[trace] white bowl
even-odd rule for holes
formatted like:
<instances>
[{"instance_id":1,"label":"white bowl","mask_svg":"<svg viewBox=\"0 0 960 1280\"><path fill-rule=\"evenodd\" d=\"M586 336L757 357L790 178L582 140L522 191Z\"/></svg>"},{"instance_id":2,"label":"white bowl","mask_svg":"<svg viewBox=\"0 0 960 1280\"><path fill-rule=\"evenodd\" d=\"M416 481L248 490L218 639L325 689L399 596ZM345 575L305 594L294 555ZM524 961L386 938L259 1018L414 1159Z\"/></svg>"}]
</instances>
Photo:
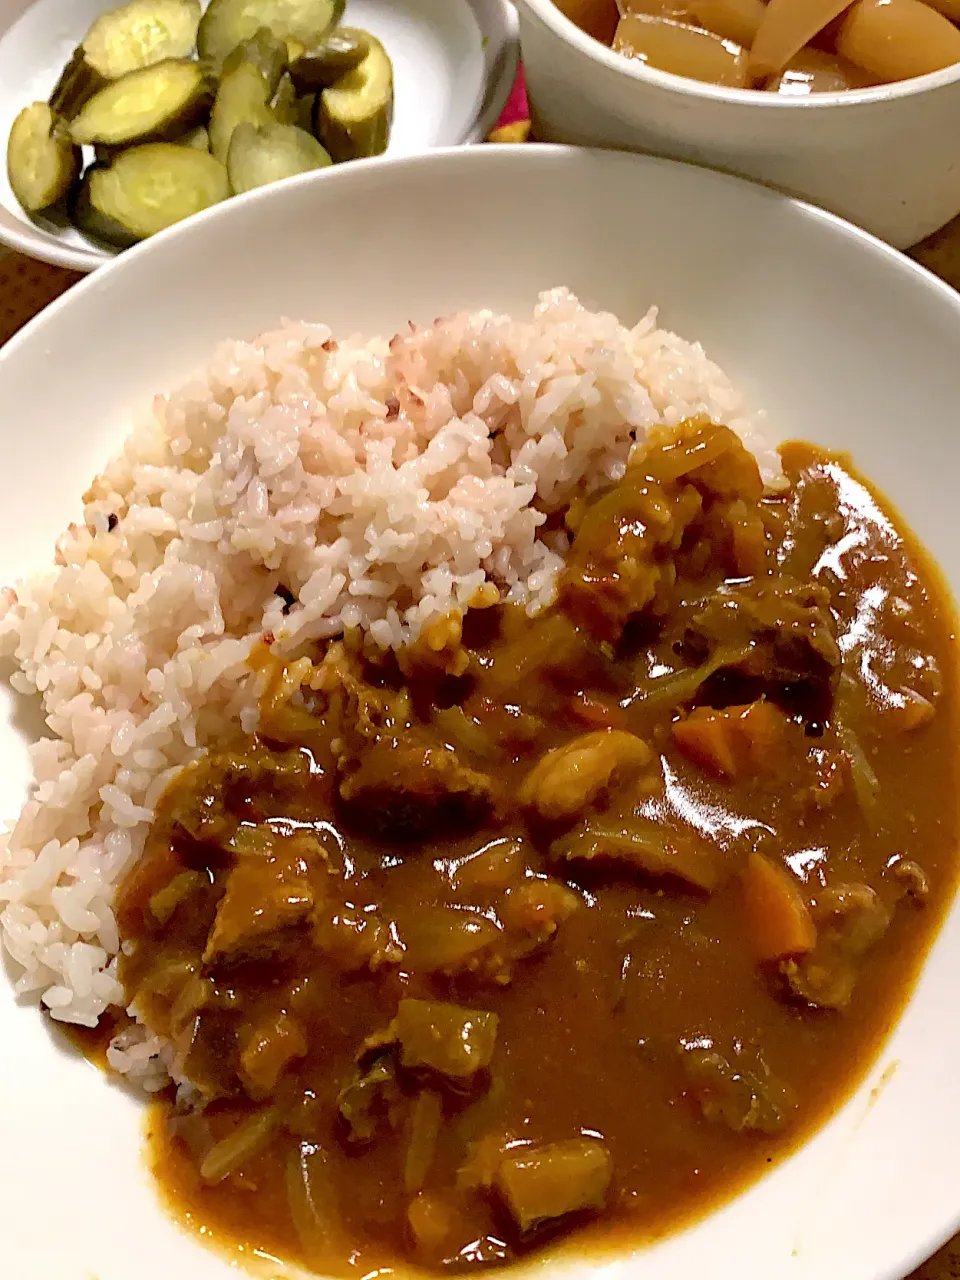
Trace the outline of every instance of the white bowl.
<instances>
[{"instance_id":1,"label":"white bowl","mask_svg":"<svg viewBox=\"0 0 960 1280\"><path fill-rule=\"evenodd\" d=\"M523 60L537 137L544 141L635 150L693 162L748 177L809 200L856 223L901 249L911 246L949 221L960 209L960 176L956 140L960 122L960 66L895 84L849 92L793 97L713 86L652 69L616 53L583 33L548 0L518 0Z\"/></svg>"},{"instance_id":2,"label":"white bowl","mask_svg":"<svg viewBox=\"0 0 960 1280\"><path fill-rule=\"evenodd\" d=\"M960 297L911 262L833 217L769 191L694 167L615 153L538 147L479 147L349 165L331 175L309 175L225 204L124 255L58 300L0 351L0 406L5 492L0 512L0 583L49 562L57 533L80 512L80 493L155 394L187 376L222 338L252 336L285 317L325 319L339 332L393 332L409 319L426 323L459 307L529 310L539 290L566 283L590 306L609 308L633 323L657 300L664 324L697 339L768 411L775 433L847 449L897 504L960 595L960 513L955 495L960 456ZM960 1020L955 1015L960 938L960 904L949 915L905 1014L859 1090L813 1141L726 1208L650 1249L589 1264L611 1280L685 1280L705 1273L717 1280L888 1280L902 1275L960 1226L956 1165L960 1139ZM237 1280L231 1267L173 1226L159 1207L138 1151L141 1108L92 1068L57 1050L35 1008L17 1008L9 988L0 984L3 1274L16 1280L130 1280L133 1257L137 1280ZM0 818L16 813L27 776L22 720L8 701L0 705ZM551 1272L585 1276L588 1262L569 1251ZM337 257L317 249L317 227L337 227Z\"/></svg>"},{"instance_id":3,"label":"white bowl","mask_svg":"<svg viewBox=\"0 0 960 1280\"><path fill-rule=\"evenodd\" d=\"M349 0L346 19L380 37L393 60L395 72L395 114L388 151L391 156L411 155L435 147L481 142L495 125L513 85L518 61L517 16L511 0ZM31 102L48 98L61 70L94 19L123 0L0 0L0 150L5 154L10 127L19 111ZM117 254L93 243L72 227L50 217L31 218L22 209L10 189L5 162L0 165L0 242L35 258L80 271L91 271Z\"/></svg>"}]
</instances>

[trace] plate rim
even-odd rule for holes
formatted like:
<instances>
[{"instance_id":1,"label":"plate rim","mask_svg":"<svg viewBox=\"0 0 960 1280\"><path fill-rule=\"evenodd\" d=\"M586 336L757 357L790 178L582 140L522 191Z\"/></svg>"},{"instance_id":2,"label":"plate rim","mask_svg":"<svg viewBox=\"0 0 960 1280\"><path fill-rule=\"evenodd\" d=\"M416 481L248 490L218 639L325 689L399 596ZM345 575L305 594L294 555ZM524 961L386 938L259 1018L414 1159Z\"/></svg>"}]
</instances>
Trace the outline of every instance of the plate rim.
<instances>
[{"instance_id":1,"label":"plate rim","mask_svg":"<svg viewBox=\"0 0 960 1280\"><path fill-rule=\"evenodd\" d=\"M804 199L747 178L696 163L629 151L561 144L530 142L518 146L505 144L449 145L401 156L381 155L325 170L305 173L238 196L205 210L105 260L35 314L0 347L0 367L7 362L51 313L57 313L79 293L91 287L94 274L100 287L119 265L150 252L166 252L181 236L192 234L190 229L209 220L233 216L230 212L251 203L280 198L276 193L319 182L350 182L373 170L459 162L526 165L552 162L564 164L595 162L697 171L707 184L731 185L752 191L751 199L764 200L793 208L806 220L864 249L903 276L934 290L960 317L960 293L928 267L859 226ZM510 0L492 0L512 8ZM0 247L4 243L0 227Z\"/></svg>"}]
</instances>

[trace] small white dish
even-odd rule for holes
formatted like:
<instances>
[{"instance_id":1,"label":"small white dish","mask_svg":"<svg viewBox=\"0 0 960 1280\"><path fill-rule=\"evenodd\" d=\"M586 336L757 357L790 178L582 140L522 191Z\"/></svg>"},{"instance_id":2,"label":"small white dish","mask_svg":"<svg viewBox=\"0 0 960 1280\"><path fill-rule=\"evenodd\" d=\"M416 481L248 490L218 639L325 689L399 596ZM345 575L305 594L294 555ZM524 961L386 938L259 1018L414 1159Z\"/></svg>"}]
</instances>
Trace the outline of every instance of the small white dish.
<instances>
[{"instance_id":1,"label":"small white dish","mask_svg":"<svg viewBox=\"0 0 960 1280\"><path fill-rule=\"evenodd\" d=\"M657 301L663 325L699 341L768 415L771 434L846 449L901 510L960 597L960 512L956 499L960 436L954 427L960 397L960 296L896 252L826 213L755 186L698 168L617 153L535 146L462 148L401 160L374 160L297 178L218 207L128 252L54 303L0 350L0 419L6 499L0 509L0 584L50 563L56 536L79 513L81 493L158 391L176 386L226 337L252 337L285 317L324 320L339 334L395 332L409 320L424 323L462 307L529 312L539 291L565 283L591 308L609 308L633 324ZM960 901L949 913L903 1016L858 1089L814 1139L737 1199L692 1227L633 1254L580 1258L574 1245L553 1261L538 1258L526 1273L581 1280L690 1280L896 1280L960 1226L956 1165L960 1141L960 1019L954 1016L960 955ZM138 1149L143 1110L133 1098L56 1045L36 1008L17 1007L10 986L0 981L0 1203L3 1207L3 1275L17 1280L130 1280L133 1257L137 1280L238 1280L232 1265L177 1229L162 1210ZM5 687L0 697L0 820L16 815L28 775L25 741L31 733ZM337 228L335 258L317 240L328 226ZM262 1275L278 1280L284 1269L264 1259Z\"/></svg>"},{"instance_id":2,"label":"small white dish","mask_svg":"<svg viewBox=\"0 0 960 1280\"><path fill-rule=\"evenodd\" d=\"M860 90L795 97L712 85L652 68L616 53L584 33L562 14L552 0L518 0L526 82L537 135L542 141L633 150L701 164L764 183L813 202L853 222L901 249L911 247L960 213L960 167L956 160L956 129L960 113L960 64L921 77Z\"/></svg>"},{"instance_id":3,"label":"small white dish","mask_svg":"<svg viewBox=\"0 0 960 1280\"><path fill-rule=\"evenodd\" d=\"M518 56L517 13L510 0L349 0L345 21L375 33L384 43L395 68L395 115L388 152L392 156L410 155L436 147L481 142L494 126L506 102L516 74ZM48 98L65 63L94 19L123 0L0 0L0 147L5 154L10 127L23 106ZM83 272L91 271L117 254L95 245L72 227L44 216L32 218L23 211L10 189L5 162L0 167L0 242L31 257Z\"/></svg>"}]
</instances>

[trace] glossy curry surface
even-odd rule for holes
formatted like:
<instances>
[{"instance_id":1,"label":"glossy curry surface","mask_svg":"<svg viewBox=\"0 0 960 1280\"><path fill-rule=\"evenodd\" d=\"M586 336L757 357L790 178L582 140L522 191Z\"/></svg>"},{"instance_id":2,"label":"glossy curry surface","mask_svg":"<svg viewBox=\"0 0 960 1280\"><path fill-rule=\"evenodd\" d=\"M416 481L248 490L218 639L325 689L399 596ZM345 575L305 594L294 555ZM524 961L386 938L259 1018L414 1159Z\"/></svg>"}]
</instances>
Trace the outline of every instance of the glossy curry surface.
<instances>
[{"instance_id":1,"label":"glossy curry surface","mask_svg":"<svg viewBox=\"0 0 960 1280\"><path fill-rule=\"evenodd\" d=\"M909 534L844 460L800 444L784 448L785 489L764 494L755 463L728 429L694 421L656 438L613 488L576 503L563 517L573 541L554 607L535 618L491 601L431 627L414 648L388 657L352 636L282 665L264 648L258 659L264 686L259 734L222 744L176 778L161 802L146 854L121 891L122 981L146 1026L170 1040L174 1074L190 1083L162 1100L154 1117L156 1173L176 1212L220 1241L339 1275L401 1265L453 1270L509 1261L577 1231L584 1246L647 1240L730 1195L797 1143L843 1099L896 1017L955 883L957 738L954 614L938 576Z\"/></svg>"}]
</instances>

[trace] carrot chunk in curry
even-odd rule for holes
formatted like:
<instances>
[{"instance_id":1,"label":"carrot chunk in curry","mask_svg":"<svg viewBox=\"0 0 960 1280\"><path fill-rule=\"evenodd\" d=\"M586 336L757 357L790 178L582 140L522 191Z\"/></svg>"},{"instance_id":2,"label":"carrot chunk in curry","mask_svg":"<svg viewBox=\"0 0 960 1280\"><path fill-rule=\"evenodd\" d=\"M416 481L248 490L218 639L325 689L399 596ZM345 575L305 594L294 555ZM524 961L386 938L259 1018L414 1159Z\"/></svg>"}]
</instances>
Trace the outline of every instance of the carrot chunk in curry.
<instances>
[{"instance_id":1,"label":"carrot chunk in curry","mask_svg":"<svg viewBox=\"0 0 960 1280\"><path fill-rule=\"evenodd\" d=\"M649 1237L729 1195L796 1144L852 1087L904 997L953 884L958 823L954 614L938 578L911 536L844 460L803 445L784 447L785 486L765 492L755 461L731 430L698 419L652 435L619 482L564 512L570 547L554 604L534 617L501 603L435 622L411 650L386 654L352 633L281 662L264 644L253 658L264 690L259 728L208 753L174 779L161 799L146 851L120 895L121 979L140 1020L169 1043L179 1091L157 1103L156 1171L176 1207L211 1235L337 1275L402 1264L452 1271L505 1262L575 1229L593 1243Z\"/></svg>"}]
</instances>

